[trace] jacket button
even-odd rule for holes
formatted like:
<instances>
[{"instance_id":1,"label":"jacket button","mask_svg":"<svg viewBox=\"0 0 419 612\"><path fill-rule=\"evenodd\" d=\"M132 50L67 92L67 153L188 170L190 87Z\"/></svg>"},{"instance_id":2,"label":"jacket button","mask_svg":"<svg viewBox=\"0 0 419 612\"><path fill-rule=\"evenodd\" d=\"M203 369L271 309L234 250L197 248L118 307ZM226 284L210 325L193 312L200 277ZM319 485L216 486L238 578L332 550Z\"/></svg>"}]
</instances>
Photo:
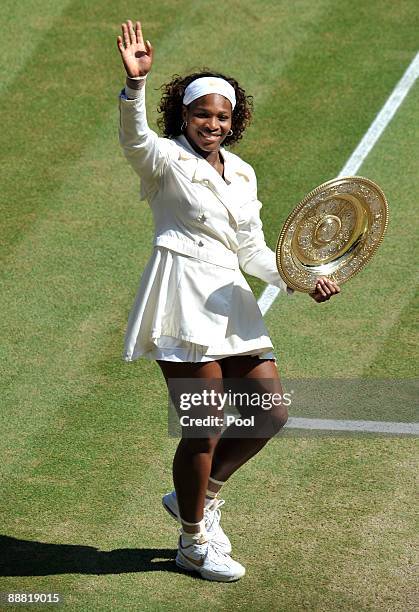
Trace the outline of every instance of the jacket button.
<instances>
[{"instance_id":1,"label":"jacket button","mask_svg":"<svg viewBox=\"0 0 419 612\"><path fill-rule=\"evenodd\" d=\"M204 223L207 219L207 215L206 217L205 213L201 213L203 214L200 214L197 218L198 221Z\"/></svg>"},{"instance_id":2,"label":"jacket button","mask_svg":"<svg viewBox=\"0 0 419 612\"><path fill-rule=\"evenodd\" d=\"M198 242L198 246L202 247L204 244L201 240Z\"/></svg>"}]
</instances>

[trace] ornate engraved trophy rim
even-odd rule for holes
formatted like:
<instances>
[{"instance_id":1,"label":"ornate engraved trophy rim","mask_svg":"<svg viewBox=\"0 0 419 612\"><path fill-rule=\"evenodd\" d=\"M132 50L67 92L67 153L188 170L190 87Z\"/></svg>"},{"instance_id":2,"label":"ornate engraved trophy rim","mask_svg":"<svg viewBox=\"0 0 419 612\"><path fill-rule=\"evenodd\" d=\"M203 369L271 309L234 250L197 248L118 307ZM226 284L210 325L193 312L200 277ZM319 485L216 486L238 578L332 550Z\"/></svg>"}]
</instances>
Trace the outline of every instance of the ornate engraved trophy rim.
<instances>
[{"instance_id":1,"label":"ornate engraved trophy rim","mask_svg":"<svg viewBox=\"0 0 419 612\"><path fill-rule=\"evenodd\" d=\"M341 284L345 282L361 271L373 256L382 242L388 225L388 205L387 200L381 188L373 180L360 176L346 176L329 180L321 184L307 194L299 203L288 216L278 238L276 248L276 260L278 272L289 287L302 292L309 292L313 290L316 276L327 276ZM350 260L351 254L360 244L354 239L353 244L349 241L347 249L343 249L338 258L332 259L325 264L321 261L313 261L309 271L304 268L303 262L298 271L285 263L284 250L287 236L292 250L292 242L289 238L290 225L297 220L299 215L316 196L323 191L336 187L344 186L348 184L348 200L350 195L349 184L363 186L370 188L378 198L383 219L381 224L379 237L360 261L353 265L345 267L345 263ZM372 234L371 227L365 228L365 237ZM345 195L344 190L333 197ZM298 227L293 230L292 236L296 235ZM333 196L328 196L324 201L330 200ZM372 212L368 209L368 215L372 216ZM369 203L363 201L363 206ZM302 275L305 281L300 280ZM318 222L316 228L320 227ZM295 244L293 252L295 255ZM325 216L334 216L330 214Z\"/></svg>"}]
</instances>

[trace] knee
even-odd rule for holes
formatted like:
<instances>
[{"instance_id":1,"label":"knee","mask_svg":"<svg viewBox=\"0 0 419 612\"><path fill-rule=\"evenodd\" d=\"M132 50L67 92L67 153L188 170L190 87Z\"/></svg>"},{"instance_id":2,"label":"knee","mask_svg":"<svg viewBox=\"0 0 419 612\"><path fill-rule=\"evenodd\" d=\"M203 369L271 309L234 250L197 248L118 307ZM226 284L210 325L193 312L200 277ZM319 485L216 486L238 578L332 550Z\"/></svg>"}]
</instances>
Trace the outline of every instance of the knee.
<instances>
[{"instance_id":1,"label":"knee","mask_svg":"<svg viewBox=\"0 0 419 612\"><path fill-rule=\"evenodd\" d=\"M182 438L182 444L186 452L187 452L191 455L200 454L208 454L212 455L214 451L216 445L218 441L219 436L213 436L215 437L201 438Z\"/></svg>"},{"instance_id":2,"label":"knee","mask_svg":"<svg viewBox=\"0 0 419 612\"><path fill-rule=\"evenodd\" d=\"M275 434L279 432L286 424L288 420L288 410L284 405L279 407L275 407L271 409L270 418L271 416L271 423Z\"/></svg>"},{"instance_id":3,"label":"knee","mask_svg":"<svg viewBox=\"0 0 419 612\"><path fill-rule=\"evenodd\" d=\"M257 436L270 438L276 435L285 425L288 419L288 412L286 407L271 406L269 409L264 409L263 411L259 411L255 416L255 432Z\"/></svg>"}]
</instances>

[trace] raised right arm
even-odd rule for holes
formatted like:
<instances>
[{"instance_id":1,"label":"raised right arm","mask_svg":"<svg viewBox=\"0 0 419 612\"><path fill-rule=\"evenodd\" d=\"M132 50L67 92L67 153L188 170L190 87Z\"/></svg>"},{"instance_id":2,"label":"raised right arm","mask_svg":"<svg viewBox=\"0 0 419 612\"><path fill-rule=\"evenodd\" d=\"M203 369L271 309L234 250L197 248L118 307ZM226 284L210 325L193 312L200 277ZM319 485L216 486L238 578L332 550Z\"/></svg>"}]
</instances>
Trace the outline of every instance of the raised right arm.
<instances>
[{"instance_id":1,"label":"raised right arm","mask_svg":"<svg viewBox=\"0 0 419 612\"><path fill-rule=\"evenodd\" d=\"M149 128L147 121L145 99L145 84L147 75L152 65L153 49L148 40L144 44L140 23L136 21L135 30L131 21L122 24L122 37L118 36L117 43L127 75L126 87L121 93L119 101L120 116L119 139L125 156L137 174L141 177L142 191L142 197L150 196L157 186L167 162L170 148L170 143L166 140L158 137L156 133Z\"/></svg>"}]
</instances>

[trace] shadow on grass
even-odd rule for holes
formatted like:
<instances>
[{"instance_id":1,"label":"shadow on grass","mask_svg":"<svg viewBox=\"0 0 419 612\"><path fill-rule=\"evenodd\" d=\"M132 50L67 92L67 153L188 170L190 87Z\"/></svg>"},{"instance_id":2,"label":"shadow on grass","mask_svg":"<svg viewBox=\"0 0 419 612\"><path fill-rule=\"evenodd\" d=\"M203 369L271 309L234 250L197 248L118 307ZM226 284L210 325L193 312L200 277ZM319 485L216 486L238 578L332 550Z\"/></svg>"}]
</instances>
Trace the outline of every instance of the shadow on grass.
<instances>
[{"instance_id":1,"label":"shadow on grass","mask_svg":"<svg viewBox=\"0 0 419 612\"><path fill-rule=\"evenodd\" d=\"M148 548L138 549L117 549L110 551L102 551L90 546L45 543L41 542L22 540L0 534L0 576L41 576L55 574L75 573L84 574L115 574L133 572L164 571L179 573L179 568L173 563L177 550Z\"/></svg>"}]
</instances>

